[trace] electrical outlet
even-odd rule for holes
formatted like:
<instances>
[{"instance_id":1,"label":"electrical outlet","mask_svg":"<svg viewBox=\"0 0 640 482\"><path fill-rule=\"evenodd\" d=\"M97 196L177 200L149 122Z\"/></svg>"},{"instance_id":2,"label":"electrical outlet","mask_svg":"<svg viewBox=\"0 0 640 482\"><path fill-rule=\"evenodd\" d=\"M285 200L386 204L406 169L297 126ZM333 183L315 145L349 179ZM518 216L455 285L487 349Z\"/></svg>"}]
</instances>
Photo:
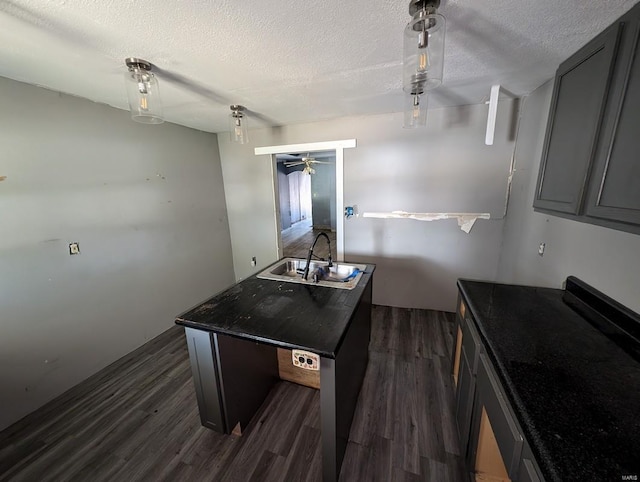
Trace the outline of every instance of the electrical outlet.
<instances>
[{"instance_id":1,"label":"electrical outlet","mask_svg":"<svg viewBox=\"0 0 640 482\"><path fill-rule=\"evenodd\" d=\"M292 350L292 361L295 366L304 369L315 371L319 371L319 356L316 354L304 351L298 350Z\"/></svg>"},{"instance_id":2,"label":"electrical outlet","mask_svg":"<svg viewBox=\"0 0 640 482\"><path fill-rule=\"evenodd\" d=\"M545 243L540 243L538 249L538 253L541 258L544 254L545 249L546 245Z\"/></svg>"},{"instance_id":3,"label":"electrical outlet","mask_svg":"<svg viewBox=\"0 0 640 482\"><path fill-rule=\"evenodd\" d=\"M79 242L75 242L69 244L69 254L71 255L75 255L80 254Z\"/></svg>"},{"instance_id":4,"label":"electrical outlet","mask_svg":"<svg viewBox=\"0 0 640 482\"><path fill-rule=\"evenodd\" d=\"M351 206L346 206L344 212L345 217L348 219L350 219L354 214L354 208Z\"/></svg>"},{"instance_id":5,"label":"electrical outlet","mask_svg":"<svg viewBox=\"0 0 640 482\"><path fill-rule=\"evenodd\" d=\"M354 216L358 217L359 215L358 208L357 204L352 206L346 206L344 209L344 214L346 219L349 219Z\"/></svg>"},{"instance_id":6,"label":"electrical outlet","mask_svg":"<svg viewBox=\"0 0 640 482\"><path fill-rule=\"evenodd\" d=\"M254 255L254 257L252 257L251 262L251 266L253 267L257 266L257 259Z\"/></svg>"}]
</instances>

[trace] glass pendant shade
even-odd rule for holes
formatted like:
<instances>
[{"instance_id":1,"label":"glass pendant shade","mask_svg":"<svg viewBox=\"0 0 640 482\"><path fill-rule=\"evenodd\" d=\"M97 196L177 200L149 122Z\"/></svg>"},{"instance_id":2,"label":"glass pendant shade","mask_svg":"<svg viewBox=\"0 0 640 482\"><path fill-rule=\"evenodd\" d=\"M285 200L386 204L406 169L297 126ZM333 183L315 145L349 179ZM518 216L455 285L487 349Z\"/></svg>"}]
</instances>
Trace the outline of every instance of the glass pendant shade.
<instances>
[{"instance_id":1,"label":"glass pendant shade","mask_svg":"<svg viewBox=\"0 0 640 482\"><path fill-rule=\"evenodd\" d=\"M229 117L230 137L231 141L241 144L246 144L248 141L247 119L244 113L244 107L235 105L231 105L232 112Z\"/></svg>"},{"instance_id":2,"label":"glass pendant shade","mask_svg":"<svg viewBox=\"0 0 640 482\"><path fill-rule=\"evenodd\" d=\"M404 32L403 85L405 92L412 94L421 94L426 91L436 88L441 85L443 76L444 58L445 18L436 12L435 8L424 8L419 10L414 14L412 19L407 25Z\"/></svg>"},{"instance_id":3,"label":"glass pendant shade","mask_svg":"<svg viewBox=\"0 0 640 482\"><path fill-rule=\"evenodd\" d=\"M405 94L404 124L404 128L417 128L426 126L428 101L427 94L423 93L424 94Z\"/></svg>"},{"instance_id":4,"label":"glass pendant shade","mask_svg":"<svg viewBox=\"0 0 640 482\"><path fill-rule=\"evenodd\" d=\"M151 124L159 124L164 122L162 105L160 97L158 82L151 70L151 66L147 62L137 59L127 59L126 62L129 69L125 76L125 81L131 115L132 120L142 123Z\"/></svg>"}]
</instances>

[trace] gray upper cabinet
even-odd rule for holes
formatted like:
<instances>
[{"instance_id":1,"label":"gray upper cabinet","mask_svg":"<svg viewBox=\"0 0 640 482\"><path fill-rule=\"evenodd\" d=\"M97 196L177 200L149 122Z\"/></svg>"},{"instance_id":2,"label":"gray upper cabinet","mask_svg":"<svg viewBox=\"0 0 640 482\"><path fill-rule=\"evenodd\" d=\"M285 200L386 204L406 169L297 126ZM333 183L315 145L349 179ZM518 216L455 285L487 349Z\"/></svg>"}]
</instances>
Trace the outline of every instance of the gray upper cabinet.
<instances>
[{"instance_id":1,"label":"gray upper cabinet","mask_svg":"<svg viewBox=\"0 0 640 482\"><path fill-rule=\"evenodd\" d=\"M619 61L616 69L612 93L612 98L617 100L609 103L603 120L602 139L596 157L585 210L587 216L630 224L640 225L640 48L639 44L640 22L640 11L628 16L619 51Z\"/></svg>"},{"instance_id":2,"label":"gray upper cabinet","mask_svg":"<svg viewBox=\"0 0 640 482\"><path fill-rule=\"evenodd\" d=\"M535 210L575 220L640 234L640 3L560 66L556 77L534 205Z\"/></svg>"},{"instance_id":3,"label":"gray upper cabinet","mask_svg":"<svg viewBox=\"0 0 640 482\"><path fill-rule=\"evenodd\" d=\"M602 114L610 84L611 74L617 48L621 25L619 23L612 26L593 40L560 66L557 73L554 88L543 156L537 186L534 207L573 214L577 214L580 210L584 194L584 187L588 176L598 137Z\"/></svg>"}]
</instances>

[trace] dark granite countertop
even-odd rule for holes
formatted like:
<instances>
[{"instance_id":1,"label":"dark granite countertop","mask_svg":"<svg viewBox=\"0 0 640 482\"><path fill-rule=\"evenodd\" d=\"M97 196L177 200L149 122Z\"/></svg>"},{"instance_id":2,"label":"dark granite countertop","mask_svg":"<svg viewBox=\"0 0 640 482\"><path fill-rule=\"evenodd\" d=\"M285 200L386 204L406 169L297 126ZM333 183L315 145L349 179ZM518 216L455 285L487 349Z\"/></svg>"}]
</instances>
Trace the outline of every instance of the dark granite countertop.
<instances>
[{"instance_id":1,"label":"dark granite countertop","mask_svg":"<svg viewBox=\"0 0 640 482\"><path fill-rule=\"evenodd\" d=\"M640 363L623 350L563 302L564 290L507 285L483 282L460 280L458 285L476 324L527 440L546 479L550 481L620 481L626 475L640 475Z\"/></svg>"},{"instance_id":2,"label":"dark granite countertop","mask_svg":"<svg viewBox=\"0 0 640 482\"><path fill-rule=\"evenodd\" d=\"M301 349L334 359L353 314L371 280L375 265L368 265L357 286L351 290L267 280L253 276L242 281L178 316L175 323L189 327L226 334L290 349Z\"/></svg>"}]
</instances>

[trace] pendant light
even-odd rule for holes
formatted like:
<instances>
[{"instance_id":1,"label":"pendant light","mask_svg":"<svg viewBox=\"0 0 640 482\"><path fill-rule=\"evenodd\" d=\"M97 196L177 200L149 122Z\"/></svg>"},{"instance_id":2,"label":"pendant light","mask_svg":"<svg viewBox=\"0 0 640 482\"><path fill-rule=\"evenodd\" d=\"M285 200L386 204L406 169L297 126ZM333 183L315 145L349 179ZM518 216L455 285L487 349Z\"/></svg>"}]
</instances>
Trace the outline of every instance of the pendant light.
<instances>
[{"instance_id":1,"label":"pendant light","mask_svg":"<svg viewBox=\"0 0 640 482\"><path fill-rule=\"evenodd\" d=\"M161 99L160 98L158 81L151 71L152 67L150 63L144 60L136 58L126 58L124 63L128 66L128 71L125 75L125 81L131 115L132 120L142 123L151 124L159 124L164 122Z\"/></svg>"},{"instance_id":2,"label":"pendant light","mask_svg":"<svg viewBox=\"0 0 640 482\"><path fill-rule=\"evenodd\" d=\"M418 87L413 92L405 95L404 122L404 128L417 128L426 126L428 99L426 92Z\"/></svg>"},{"instance_id":3,"label":"pendant light","mask_svg":"<svg viewBox=\"0 0 640 482\"><path fill-rule=\"evenodd\" d=\"M231 105L230 108L232 112L229 117L230 133L231 141L241 144L246 144L248 141L248 136L247 121L245 111L245 107L240 105Z\"/></svg>"},{"instance_id":4,"label":"pendant light","mask_svg":"<svg viewBox=\"0 0 640 482\"><path fill-rule=\"evenodd\" d=\"M445 27L445 18L436 12L441 0L411 0L409 6L409 12L413 19L407 24L404 33L403 81L403 88L406 93L405 118L405 127L414 128L426 125L427 97L426 91L436 88L441 85L443 76Z\"/></svg>"}]
</instances>

